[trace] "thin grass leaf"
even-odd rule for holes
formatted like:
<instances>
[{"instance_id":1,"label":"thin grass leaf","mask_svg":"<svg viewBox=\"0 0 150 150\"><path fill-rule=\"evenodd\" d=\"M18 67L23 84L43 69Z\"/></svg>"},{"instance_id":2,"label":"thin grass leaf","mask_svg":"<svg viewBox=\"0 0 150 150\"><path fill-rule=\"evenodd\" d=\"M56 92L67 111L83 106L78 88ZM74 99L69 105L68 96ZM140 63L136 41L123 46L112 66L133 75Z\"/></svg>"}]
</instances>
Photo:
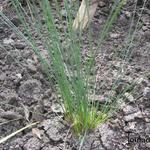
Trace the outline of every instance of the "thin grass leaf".
<instances>
[{"instance_id":1,"label":"thin grass leaf","mask_svg":"<svg viewBox=\"0 0 150 150\"><path fill-rule=\"evenodd\" d=\"M24 130L29 128L38 124L40 122L36 122L34 123L28 124L28 125L16 131L5 137L1 139L0 140L0 144L4 143L5 142L11 138Z\"/></svg>"}]
</instances>

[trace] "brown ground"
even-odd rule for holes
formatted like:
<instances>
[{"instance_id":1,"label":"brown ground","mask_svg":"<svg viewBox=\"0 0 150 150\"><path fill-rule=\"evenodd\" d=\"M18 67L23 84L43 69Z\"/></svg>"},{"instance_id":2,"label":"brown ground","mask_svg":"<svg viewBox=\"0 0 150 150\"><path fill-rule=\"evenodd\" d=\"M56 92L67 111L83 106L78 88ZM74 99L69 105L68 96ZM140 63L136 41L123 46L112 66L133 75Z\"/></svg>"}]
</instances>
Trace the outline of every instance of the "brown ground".
<instances>
[{"instance_id":1,"label":"brown ground","mask_svg":"<svg viewBox=\"0 0 150 150\"><path fill-rule=\"evenodd\" d=\"M31 130L31 129L26 130L18 134L3 144L0 145L0 150L75 150L79 149L79 140L74 137L71 133L67 134L69 127L68 125L64 123L60 108L57 109L57 105L56 97L53 90L50 88L49 83L36 57L31 48L26 45L23 40L18 38L1 20L0 23L0 139L23 127L30 122L40 121L40 123ZM124 53L117 48L122 48L122 44L129 28L130 22L130 15L133 11L134 3L129 2L119 15L118 19L108 37L107 41L103 44L102 51L97 56L97 67L98 85L105 81L102 89L97 88L97 96L106 97L112 92L110 88L123 63L126 73L121 77L121 81L118 85L118 92L124 84L131 84L136 80L138 81L134 93L126 97L125 100L120 102L121 110L109 121L101 125L86 136L83 146L84 150L150 150L150 142L134 142L128 143L128 131L132 131L132 137L139 137L146 139L150 139L149 135L150 133L150 6L145 7L143 14L140 20L141 25L136 34L131 50L131 58L127 61L123 60ZM107 17L109 12L109 7L105 1L99 8L96 13L92 23L93 29L93 33L96 39L98 32L101 28ZM13 23L22 30L21 25L14 12L11 8L4 10ZM135 23L136 23L141 5L139 0L138 10L136 14ZM86 41L83 50L83 54L87 53L87 45ZM41 137L39 137L33 132L40 133ZM112 65L112 70L109 70L109 65ZM61 117L59 117L53 112L57 112ZM114 59L114 54L117 54L117 58ZM17 118L18 120L6 122ZM38 37L36 41L40 44Z\"/></svg>"}]
</instances>

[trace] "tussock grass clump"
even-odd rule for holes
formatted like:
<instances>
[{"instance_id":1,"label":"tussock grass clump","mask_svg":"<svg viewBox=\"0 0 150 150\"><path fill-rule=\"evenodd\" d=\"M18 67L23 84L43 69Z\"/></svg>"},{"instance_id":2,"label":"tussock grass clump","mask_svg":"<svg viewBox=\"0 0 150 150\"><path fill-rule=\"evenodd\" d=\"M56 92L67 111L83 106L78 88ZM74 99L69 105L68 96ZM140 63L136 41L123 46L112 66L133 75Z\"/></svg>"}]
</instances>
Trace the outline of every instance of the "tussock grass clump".
<instances>
[{"instance_id":1,"label":"tussock grass clump","mask_svg":"<svg viewBox=\"0 0 150 150\"><path fill-rule=\"evenodd\" d=\"M88 41L89 45L90 57L85 63L83 63L82 56L82 49L84 42L82 35L82 31L78 30L76 33L72 27L74 17L74 13L69 4L66 0L64 1L63 12L58 1L49 2L48 0L40 0L35 5L35 1L27 0L27 7L23 8L19 0L13 0L13 6L15 7L17 14L21 21L24 31L22 32L16 27L12 23L1 11L0 14L6 24L22 39L33 49L35 53L38 57L49 79L52 86L53 86L50 69L48 69L52 67L58 88L56 93L61 94L62 101L58 100L64 109L65 119L71 124L74 131L77 135L83 134L87 131L95 128L101 123L105 121L112 115L114 110L112 106L114 106L116 101L120 97L115 97L113 103L106 102L103 107L101 105L101 110L97 109L99 108L98 104L91 100L89 96L90 88L90 76L95 63L95 57L102 44L116 19L122 8L125 3L125 0L117 0L115 1L109 16L104 26L101 30L99 41L95 51L93 48L94 37L92 37L92 31L90 27L87 32L89 37ZM42 45L47 52L49 57L47 60L43 55L43 53L36 43L36 40L32 33L33 31L37 34L41 41ZM58 26L57 22L61 25L65 22L66 25L65 28ZM39 12L42 12L42 16L39 16ZM49 58L52 63L50 64L48 60ZM94 80L96 82L95 77Z\"/></svg>"}]
</instances>

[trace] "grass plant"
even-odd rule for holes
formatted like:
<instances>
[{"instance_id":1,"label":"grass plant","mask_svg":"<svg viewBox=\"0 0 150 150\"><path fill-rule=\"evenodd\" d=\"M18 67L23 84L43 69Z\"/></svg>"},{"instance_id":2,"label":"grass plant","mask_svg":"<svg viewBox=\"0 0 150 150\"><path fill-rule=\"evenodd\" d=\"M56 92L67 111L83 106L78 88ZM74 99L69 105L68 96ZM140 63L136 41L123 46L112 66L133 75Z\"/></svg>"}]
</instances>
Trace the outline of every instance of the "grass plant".
<instances>
[{"instance_id":1,"label":"grass plant","mask_svg":"<svg viewBox=\"0 0 150 150\"><path fill-rule=\"evenodd\" d=\"M74 12L67 0L64 0L64 8L65 15L61 13L62 7L61 9L59 1L55 0L51 3L56 4L52 8L52 4L47 0L39 0L37 5L34 0L27 0L27 7L23 8L19 0L13 0L13 5L22 24L24 31L20 31L7 17L3 12L0 12L3 21L8 26L17 34L19 38L23 39L33 50L38 57L43 67L52 86L54 84L52 80L50 68L52 68L56 81L57 86L56 90L58 95L61 94L61 100L57 99L64 109L64 114L65 120L69 122L72 127L73 131L76 135L81 135L90 130L96 128L99 124L104 122L111 117L118 107L116 104L118 99L120 99L124 94L130 87L126 87L122 93L115 97L110 97L113 103L106 102L99 111L99 105L95 101L91 101L89 96L90 88L90 76L93 71L95 64L95 60L96 54L100 51L102 51L101 47L118 16L120 12L126 1L127 0L116 0L113 5L107 20L103 27L100 31L100 37L96 49L97 50L93 49L94 38L92 35L92 30L90 26L88 30L88 40L89 44L90 58L84 64L82 57L82 48L84 44L83 35L83 30L75 31L72 27L74 16ZM33 34L33 30L37 35L40 40L43 47L43 52L45 49L49 58L45 58L42 51L36 43L36 39ZM66 26L61 28L58 27L57 20L61 26L65 22ZM117 84L118 78L111 89L115 89ZM95 77L94 80L95 88L97 85ZM128 53L130 48L128 47L126 52L123 53ZM131 37L132 33L130 28L129 34ZM39 16L39 11L41 12L42 16ZM129 46L131 42L126 44ZM129 38L133 41L132 37ZM112 108L116 105L115 109ZM48 63L50 59L51 63Z\"/></svg>"}]
</instances>

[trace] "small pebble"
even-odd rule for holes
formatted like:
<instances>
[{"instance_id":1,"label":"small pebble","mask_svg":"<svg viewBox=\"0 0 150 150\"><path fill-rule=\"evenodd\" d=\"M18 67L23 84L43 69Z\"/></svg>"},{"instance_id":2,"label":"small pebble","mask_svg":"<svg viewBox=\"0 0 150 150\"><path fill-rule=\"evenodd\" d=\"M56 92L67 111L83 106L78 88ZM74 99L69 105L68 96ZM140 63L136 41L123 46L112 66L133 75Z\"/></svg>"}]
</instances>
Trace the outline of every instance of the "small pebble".
<instances>
[{"instance_id":1,"label":"small pebble","mask_svg":"<svg viewBox=\"0 0 150 150\"><path fill-rule=\"evenodd\" d=\"M125 93L125 97L131 102L133 102L134 101L134 97L129 93Z\"/></svg>"},{"instance_id":2,"label":"small pebble","mask_svg":"<svg viewBox=\"0 0 150 150\"><path fill-rule=\"evenodd\" d=\"M15 48L18 49L23 50L25 48L25 44L23 43L18 43L14 44Z\"/></svg>"},{"instance_id":3,"label":"small pebble","mask_svg":"<svg viewBox=\"0 0 150 150\"><path fill-rule=\"evenodd\" d=\"M150 99L150 88L148 87L146 87L143 92L143 96L147 99Z\"/></svg>"},{"instance_id":4,"label":"small pebble","mask_svg":"<svg viewBox=\"0 0 150 150\"><path fill-rule=\"evenodd\" d=\"M3 43L8 45L9 44L15 43L14 42L14 40L12 39L5 38L3 41Z\"/></svg>"}]
</instances>

